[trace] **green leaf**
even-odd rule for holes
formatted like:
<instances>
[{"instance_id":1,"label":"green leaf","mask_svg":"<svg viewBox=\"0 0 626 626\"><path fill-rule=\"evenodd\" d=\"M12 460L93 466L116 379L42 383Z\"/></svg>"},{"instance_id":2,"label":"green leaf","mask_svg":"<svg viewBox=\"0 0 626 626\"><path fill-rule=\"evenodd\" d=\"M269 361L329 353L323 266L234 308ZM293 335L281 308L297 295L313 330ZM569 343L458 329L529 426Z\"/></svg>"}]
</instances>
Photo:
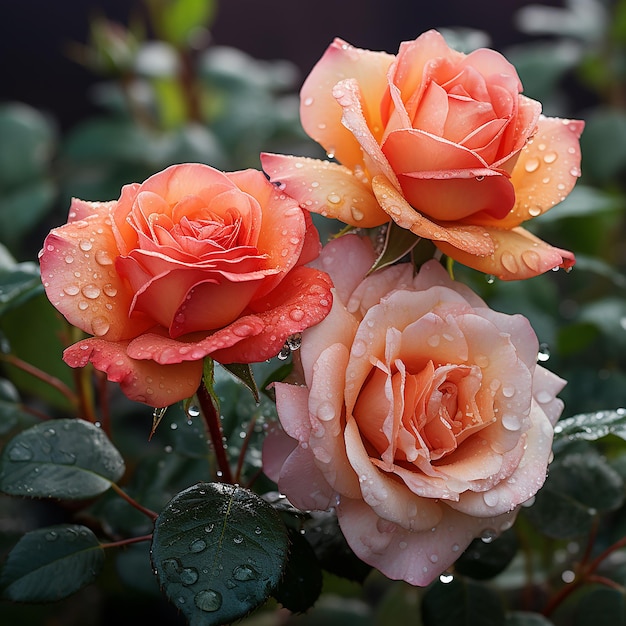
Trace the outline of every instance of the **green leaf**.
<instances>
[{"instance_id":1,"label":"green leaf","mask_svg":"<svg viewBox=\"0 0 626 626\"><path fill-rule=\"evenodd\" d=\"M43 286L41 280L38 266L35 263L27 262L17 264L10 268L0 268L0 316L12 308L27 301L30 298L43 292Z\"/></svg>"},{"instance_id":2,"label":"green leaf","mask_svg":"<svg viewBox=\"0 0 626 626\"><path fill-rule=\"evenodd\" d=\"M192 626L207 626L229 623L242 617L262 603L277 585L282 575L288 550L287 531L275 510L266 502L250 491L237 486L219 483L199 483L177 494L168 504L156 520L152 544L152 561L159 580L169 598L185 615Z\"/></svg>"},{"instance_id":3,"label":"green leaf","mask_svg":"<svg viewBox=\"0 0 626 626\"><path fill-rule=\"evenodd\" d=\"M618 626L626 626L626 600L623 593L614 589L600 588L584 595L579 601L577 605L573 624L576 626L588 626L591 624Z\"/></svg>"},{"instance_id":4,"label":"green leaf","mask_svg":"<svg viewBox=\"0 0 626 626\"><path fill-rule=\"evenodd\" d=\"M0 168L0 190L12 188L26 184L43 175L53 154L55 139L55 131L49 121L37 110L27 105L19 103L5 103L0 106Z\"/></svg>"},{"instance_id":5,"label":"green leaf","mask_svg":"<svg viewBox=\"0 0 626 626\"><path fill-rule=\"evenodd\" d=\"M23 410L17 390L8 380L0 379L0 436L6 435L13 429L21 425L23 427L31 426L36 419L33 415Z\"/></svg>"},{"instance_id":6,"label":"green leaf","mask_svg":"<svg viewBox=\"0 0 626 626\"><path fill-rule=\"evenodd\" d=\"M398 226L395 222L391 221L388 225L385 235L385 241L381 252L375 262L369 273L388 266L396 262L402 258L412 250L420 240L420 238L407 229Z\"/></svg>"},{"instance_id":7,"label":"green leaf","mask_svg":"<svg viewBox=\"0 0 626 626\"><path fill-rule=\"evenodd\" d=\"M223 364L221 365L246 386L251 392L256 403L259 404L259 392L255 378L250 364L244 364L232 363L230 364Z\"/></svg>"},{"instance_id":8,"label":"green leaf","mask_svg":"<svg viewBox=\"0 0 626 626\"><path fill-rule=\"evenodd\" d=\"M614 195L593 187L582 185L576 185L569 195L562 201L549 211L546 212L536 219L536 224L539 226L560 220L566 218L583 218L587 220L593 215L606 212L620 211L623 206L623 199ZM578 268L578 256L577 258L577 270Z\"/></svg>"},{"instance_id":9,"label":"green leaf","mask_svg":"<svg viewBox=\"0 0 626 626\"><path fill-rule=\"evenodd\" d=\"M553 626L553 622L552 622L542 615L538 613L523 611L512 611L507 614L505 625L508 626Z\"/></svg>"},{"instance_id":10,"label":"green leaf","mask_svg":"<svg viewBox=\"0 0 626 626\"><path fill-rule=\"evenodd\" d=\"M0 575L0 589L4 599L22 602L48 602L67 597L93 581L103 567L104 553L97 539L90 529L80 525L59 525L40 529L25 534L10 552Z\"/></svg>"},{"instance_id":11,"label":"green leaf","mask_svg":"<svg viewBox=\"0 0 626 626\"><path fill-rule=\"evenodd\" d=\"M101 429L86 421L74 419L61 419L43 422L23 431L7 443L0 458L0 490L10 495L57 498L73 500L94 497L104 492L125 473L124 460Z\"/></svg>"},{"instance_id":12,"label":"green leaf","mask_svg":"<svg viewBox=\"0 0 626 626\"><path fill-rule=\"evenodd\" d=\"M278 587L273 594L277 601L294 613L303 613L313 606L319 597L322 589L322 571L312 548L308 541L297 531L289 528L290 550L284 576Z\"/></svg>"},{"instance_id":13,"label":"green leaf","mask_svg":"<svg viewBox=\"0 0 626 626\"><path fill-rule=\"evenodd\" d=\"M620 408L615 410L606 410L580 414L560 420L556 425L554 431L555 441L565 441L584 440L593 441L612 434L626 440L626 409Z\"/></svg>"},{"instance_id":14,"label":"green leaf","mask_svg":"<svg viewBox=\"0 0 626 626\"><path fill-rule=\"evenodd\" d=\"M437 582L428 589L424 596L422 606L422 617L424 626L503 626L505 622L504 611L499 597L486 587L456 578L448 583Z\"/></svg>"},{"instance_id":15,"label":"green leaf","mask_svg":"<svg viewBox=\"0 0 626 626\"><path fill-rule=\"evenodd\" d=\"M480 539L475 539L455 563L455 571L477 580L489 579L494 577L504 570L516 555L518 545L514 531L509 530L490 543L486 543Z\"/></svg>"}]
</instances>

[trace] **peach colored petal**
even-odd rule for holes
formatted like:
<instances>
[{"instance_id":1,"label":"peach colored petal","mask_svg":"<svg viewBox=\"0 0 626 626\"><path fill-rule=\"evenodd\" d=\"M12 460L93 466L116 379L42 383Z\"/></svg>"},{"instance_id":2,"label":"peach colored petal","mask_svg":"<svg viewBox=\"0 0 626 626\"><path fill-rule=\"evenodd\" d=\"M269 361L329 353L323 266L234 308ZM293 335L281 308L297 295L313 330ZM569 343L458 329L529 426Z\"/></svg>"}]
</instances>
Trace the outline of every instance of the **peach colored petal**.
<instances>
[{"instance_id":1,"label":"peach colored petal","mask_svg":"<svg viewBox=\"0 0 626 626\"><path fill-rule=\"evenodd\" d=\"M258 239L255 244L261 254L267 255L267 267L280 270L273 278L266 279L256 297L260 297L273 289L282 279L283 275L297 264L304 245L308 227L303 212L292 198L280 193L267 179L262 172L255 169L226 174L242 191L258 201L262 208L262 223L258 225Z\"/></svg>"},{"instance_id":2,"label":"peach colored petal","mask_svg":"<svg viewBox=\"0 0 626 626\"><path fill-rule=\"evenodd\" d=\"M85 220L96 215L100 215L104 219L110 218L111 213L116 205L116 201L102 202L96 202L86 201L76 198L72 198L68 215L68 222L72 222Z\"/></svg>"},{"instance_id":3,"label":"peach colored petal","mask_svg":"<svg viewBox=\"0 0 626 626\"><path fill-rule=\"evenodd\" d=\"M417 531L429 529L438 524L442 515L442 507L433 500L424 499L411 492L403 485L394 480L392 476L378 469L372 462L363 444L362 438L355 420L348 417L345 429L345 447L351 465L358 477L362 500L380 517L409 530Z\"/></svg>"},{"instance_id":4,"label":"peach colored petal","mask_svg":"<svg viewBox=\"0 0 626 626\"><path fill-rule=\"evenodd\" d=\"M546 415L553 427L561 415L563 408L563 401L556 397L566 384L566 381L547 369L537 365L534 371L533 382L533 397Z\"/></svg>"},{"instance_id":5,"label":"peach colored petal","mask_svg":"<svg viewBox=\"0 0 626 626\"><path fill-rule=\"evenodd\" d=\"M40 258L41 273L46 293L51 302L66 318L71 324L91 334L114 341L135 336L154 324L141 314L130 316L130 309L133 296L125 282L115 270L115 262L119 254L111 228L107 205L75 201L70 212L74 211L85 219L73 219L63 226L53 229L45 240ZM87 214L93 205L94 211L92 215Z\"/></svg>"},{"instance_id":6,"label":"peach colored petal","mask_svg":"<svg viewBox=\"0 0 626 626\"><path fill-rule=\"evenodd\" d=\"M539 239L524 229L520 227L509 230L503 230L487 227L485 231L494 243L495 251L491 254L474 254L455 246L453 242L439 240L435 242L438 248L445 254L457 261L469 267L504 280L517 280L530 278L559 267L567 269L573 266L575 262L574 256L571 252L553 247Z\"/></svg>"},{"instance_id":7,"label":"peach colored petal","mask_svg":"<svg viewBox=\"0 0 626 626\"><path fill-rule=\"evenodd\" d=\"M398 225L409 230L418 236L435 241L437 245L446 242L450 248L454 247L465 251L466 256L481 255L491 255L494 251L494 244L487 230L479 226L449 225L443 225L430 220L414 209L394 187L389 181L382 176L377 176L372 181L372 187L381 206Z\"/></svg>"},{"instance_id":8,"label":"peach colored petal","mask_svg":"<svg viewBox=\"0 0 626 626\"><path fill-rule=\"evenodd\" d=\"M374 52L353 47L341 39L335 39L307 77L300 92L300 115L303 126L308 135L323 146L327 152L334 154L340 162L351 168L361 164L363 160L359 144L352 133L341 124L342 111L332 94L333 87L344 78L355 78L361 87L364 100L367 104L367 125L371 128L383 128L378 103L386 85L386 73L394 58L393 56L383 52Z\"/></svg>"},{"instance_id":9,"label":"peach colored petal","mask_svg":"<svg viewBox=\"0 0 626 626\"><path fill-rule=\"evenodd\" d=\"M129 399L156 407L165 407L192 396L200 384L203 368L202 361L192 361L171 365L161 365L153 361L132 359L127 352L128 341L113 342L95 338L91 338L79 342L66 349L63 356L65 362L72 367L83 367L91 362L96 369L105 372L109 381L119 383L122 390Z\"/></svg>"},{"instance_id":10,"label":"peach colored petal","mask_svg":"<svg viewBox=\"0 0 626 626\"><path fill-rule=\"evenodd\" d=\"M380 207L369 186L357 177L353 171L342 165L316 159L264 153L261 157L262 166L272 182L280 183L285 192L297 200L301 206L308 210L355 226L367 228L381 225L389 221L389 217Z\"/></svg>"},{"instance_id":11,"label":"peach colored petal","mask_svg":"<svg viewBox=\"0 0 626 626\"><path fill-rule=\"evenodd\" d=\"M290 455L298 446L297 442L286 434L279 426L274 426L269 429L263 441L262 456L262 461L263 473L274 482L278 483L281 469Z\"/></svg>"},{"instance_id":12,"label":"peach colored petal","mask_svg":"<svg viewBox=\"0 0 626 626\"><path fill-rule=\"evenodd\" d=\"M363 501L343 498L337 509L340 527L349 545L359 558L376 568L389 578L396 580L404 580L412 585L427 586L454 563L473 539L485 531L493 534L511 526L515 518L516 512L487 518L472 518L441 504L441 519L435 527L413 532L380 517Z\"/></svg>"},{"instance_id":13,"label":"peach colored petal","mask_svg":"<svg viewBox=\"0 0 626 626\"><path fill-rule=\"evenodd\" d=\"M493 219L488 216L475 216L470 222L505 229L512 228L545 212L564 199L571 191L580 175L580 167L581 155L579 141L584 125L583 121L555 118L539 117L537 131L532 140L525 145L521 152L511 175L511 181L515 189L515 204L511 212L502 219Z\"/></svg>"},{"instance_id":14,"label":"peach colored petal","mask_svg":"<svg viewBox=\"0 0 626 626\"><path fill-rule=\"evenodd\" d=\"M451 141L414 129L393 131L388 137L382 149L397 176L407 202L416 209L434 219L449 221L462 219L480 211L500 216L506 215L512 209L515 199L514 190L506 172L490 168L477 153Z\"/></svg>"},{"instance_id":15,"label":"peach colored petal","mask_svg":"<svg viewBox=\"0 0 626 626\"><path fill-rule=\"evenodd\" d=\"M363 162L367 171L370 176L383 175L399 188L395 173L382 150L378 139L374 136L372 127L368 126L365 112L367 105L363 98L361 87L356 80L349 78L338 83L333 90L333 95L342 108L342 123L357 139L361 147L363 156Z\"/></svg>"}]
</instances>

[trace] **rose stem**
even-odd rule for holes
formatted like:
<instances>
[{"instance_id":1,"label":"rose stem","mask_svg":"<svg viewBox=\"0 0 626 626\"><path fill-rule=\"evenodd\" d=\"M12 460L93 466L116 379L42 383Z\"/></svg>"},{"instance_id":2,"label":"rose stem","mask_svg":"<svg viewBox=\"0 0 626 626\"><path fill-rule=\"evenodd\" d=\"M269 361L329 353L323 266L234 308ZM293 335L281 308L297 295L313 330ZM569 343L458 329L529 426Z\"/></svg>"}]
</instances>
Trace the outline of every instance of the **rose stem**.
<instances>
[{"instance_id":1,"label":"rose stem","mask_svg":"<svg viewBox=\"0 0 626 626\"><path fill-rule=\"evenodd\" d=\"M6 362L37 378L53 387L68 399L71 404L76 407L79 403L77 395L61 380L26 362L12 354L1 354L0 358Z\"/></svg>"},{"instance_id":2,"label":"rose stem","mask_svg":"<svg viewBox=\"0 0 626 626\"><path fill-rule=\"evenodd\" d=\"M116 483L112 483L111 487L115 492L132 506L139 511L145 515L151 518L153 521L157 519L158 514L144 507L135 500L120 488Z\"/></svg>"},{"instance_id":3,"label":"rose stem","mask_svg":"<svg viewBox=\"0 0 626 626\"><path fill-rule=\"evenodd\" d=\"M250 441L256 422L256 414L251 419L246 432L246 436L242 444L240 452L237 466L235 476L235 482L239 483L241 478L241 474L246 454Z\"/></svg>"},{"instance_id":4,"label":"rose stem","mask_svg":"<svg viewBox=\"0 0 626 626\"><path fill-rule=\"evenodd\" d=\"M223 438L223 434L219 416L217 413L215 405L204 383L205 382L201 382L196 394L212 441L218 467L221 473L218 477L223 482L233 484L233 480L230 466L226 454Z\"/></svg>"},{"instance_id":5,"label":"rose stem","mask_svg":"<svg viewBox=\"0 0 626 626\"><path fill-rule=\"evenodd\" d=\"M145 541L150 541L152 538L152 534L121 540L114 542L104 543L99 546L104 549L117 547Z\"/></svg>"},{"instance_id":6,"label":"rose stem","mask_svg":"<svg viewBox=\"0 0 626 626\"><path fill-rule=\"evenodd\" d=\"M615 551L626 546L626 536L619 540L607 548L589 564L583 567L581 572L572 583L564 587L555 595L542 612L544 616L548 617L570 594L581 586L584 582L594 582L607 584L606 579L595 575L595 571L608 556ZM608 586L614 587L613 581Z\"/></svg>"}]
</instances>

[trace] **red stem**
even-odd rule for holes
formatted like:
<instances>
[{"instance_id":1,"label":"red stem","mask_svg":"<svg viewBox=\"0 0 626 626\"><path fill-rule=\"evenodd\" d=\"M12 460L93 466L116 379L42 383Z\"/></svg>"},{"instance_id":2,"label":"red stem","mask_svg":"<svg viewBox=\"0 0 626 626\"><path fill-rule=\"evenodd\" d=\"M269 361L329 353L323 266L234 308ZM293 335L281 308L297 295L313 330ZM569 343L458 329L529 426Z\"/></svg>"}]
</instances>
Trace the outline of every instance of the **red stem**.
<instances>
[{"instance_id":1,"label":"red stem","mask_svg":"<svg viewBox=\"0 0 626 626\"><path fill-rule=\"evenodd\" d=\"M153 521L157 519L158 514L144 507L126 493L116 484L112 483L111 487L115 492L132 506L139 511L145 515L151 518Z\"/></svg>"},{"instance_id":2,"label":"red stem","mask_svg":"<svg viewBox=\"0 0 626 626\"><path fill-rule=\"evenodd\" d=\"M241 474L247 450L249 446L250 441L256 422L256 414L251 419L246 432L246 436L243 442L240 452L237 466L235 476L235 482L239 483L241 478Z\"/></svg>"},{"instance_id":3,"label":"red stem","mask_svg":"<svg viewBox=\"0 0 626 626\"><path fill-rule=\"evenodd\" d=\"M223 432L221 426L220 418L216 410L215 404L205 385L201 382L196 394L212 441L218 467L221 473L218 477L223 483L233 484L233 478L229 462L227 457L223 439Z\"/></svg>"},{"instance_id":4,"label":"red stem","mask_svg":"<svg viewBox=\"0 0 626 626\"><path fill-rule=\"evenodd\" d=\"M101 548L105 549L128 545L145 541L150 541L152 538L152 534L121 540L114 542L107 543L101 544Z\"/></svg>"}]
</instances>

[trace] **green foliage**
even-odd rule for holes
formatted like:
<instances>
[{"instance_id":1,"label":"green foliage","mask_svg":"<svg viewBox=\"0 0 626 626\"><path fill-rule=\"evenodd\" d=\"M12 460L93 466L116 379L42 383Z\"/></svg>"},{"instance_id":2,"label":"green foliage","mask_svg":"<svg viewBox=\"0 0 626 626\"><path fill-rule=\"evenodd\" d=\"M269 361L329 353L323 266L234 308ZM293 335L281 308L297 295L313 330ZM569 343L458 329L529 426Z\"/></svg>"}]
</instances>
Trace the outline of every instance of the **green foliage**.
<instances>
[{"instance_id":1,"label":"green foliage","mask_svg":"<svg viewBox=\"0 0 626 626\"><path fill-rule=\"evenodd\" d=\"M85 499L101 494L123 475L125 469L124 460L102 431L91 423L82 420L62 419L41 423L21 432L8 442L0 458L0 490L7 494L31 497L69 499Z\"/></svg>"},{"instance_id":2,"label":"green foliage","mask_svg":"<svg viewBox=\"0 0 626 626\"><path fill-rule=\"evenodd\" d=\"M88 527L77 525L59 525L39 529L25 534L11 551L0 573L0 588L3 599L22 602L48 602L58 600L72 594L93 581L103 566L104 554L96 537Z\"/></svg>"},{"instance_id":3,"label":"green foliage","mask_svg":"<svg viewBox=\"0 0 626 626\"><path fill-rule=\"evenodd\" d=\"M287 532L276 512L263 500L250 491L237 486L215 483L200 483L176 495L168 504L156 520L151 551L152 561L161 585L168 596L188 618L190 623L198 626L228 623L244 616L267 598L280 580L288 550Z\"/></svg>"}]
</instances>

